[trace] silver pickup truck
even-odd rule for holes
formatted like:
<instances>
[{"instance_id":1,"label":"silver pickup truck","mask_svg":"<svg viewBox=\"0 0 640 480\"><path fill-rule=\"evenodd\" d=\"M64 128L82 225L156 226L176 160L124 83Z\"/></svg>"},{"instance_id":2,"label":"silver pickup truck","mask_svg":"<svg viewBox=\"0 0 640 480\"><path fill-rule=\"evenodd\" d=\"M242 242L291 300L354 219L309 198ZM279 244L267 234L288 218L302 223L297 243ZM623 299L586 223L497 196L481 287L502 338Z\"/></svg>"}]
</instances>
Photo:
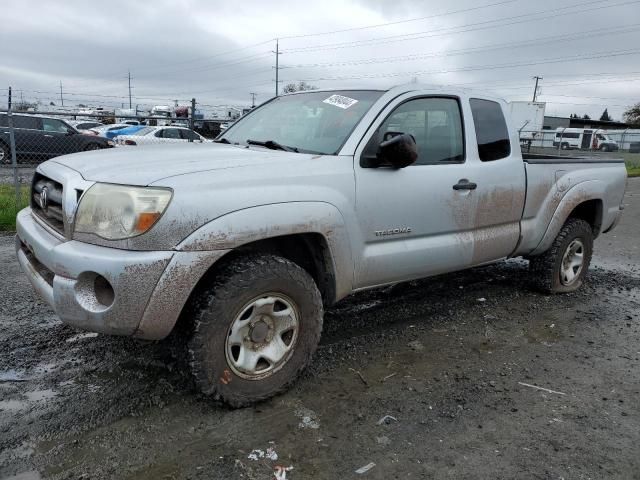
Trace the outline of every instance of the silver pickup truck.
<instances>
[{"instance_id":1,"label":"silver pickup truck","mask_svg":"<svg viewBox=\"0 0 640 480\"><path fill-rule=\"evenodd\" d=\"M533 282L546 292L571 292L581 285L589 267L594 237L614 228L621 214L627 172L621 160L521 155L517 133L509 123L504 101L462 90L438 90L413 84L388 90L341 90L305 92L274 98L240 119L211 144L129 147L59 157L41 164L33 177L31 206L18 214L16 244L19 262L37 291L66 323L85 330L156 340L166 337L178 324L188 337L188 354L197 385L202 391L237 407L270 397L287 388L311 360L321 334L324 308L356 291L469 268L513 257L528 258Z\"/></svg>"}]
</instances>

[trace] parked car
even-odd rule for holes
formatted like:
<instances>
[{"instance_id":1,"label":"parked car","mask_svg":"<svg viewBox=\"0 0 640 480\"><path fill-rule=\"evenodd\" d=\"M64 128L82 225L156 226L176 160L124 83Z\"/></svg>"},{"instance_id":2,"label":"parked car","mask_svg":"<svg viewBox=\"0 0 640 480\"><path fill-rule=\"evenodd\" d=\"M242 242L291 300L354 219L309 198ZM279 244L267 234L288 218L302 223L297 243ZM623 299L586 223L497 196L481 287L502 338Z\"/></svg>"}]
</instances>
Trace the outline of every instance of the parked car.
<instances>
[{"instance_id":1,"label":"parked car","mask_svg":"<svg viewBox=\"0 0 640 480\"><path fill-rule=\"evenodd\" d=\"M132 127L132 125L123 123L119 124L110 124L97 127L90 129L92 130L102 137L111 139L116 136L118 131L127 128Z\"/></svg>"},{"instance_id":2,"label":"parked car","mask_svg":"<svg viewBox=\"0 0 640 480\"><path fill-rule=\"evenodd\" d=\"M134 135L138 132L148 127L141 125L131 125L124 128L115 130L110 132L112 136L111 138L115 140L119 137L123 135Z\"/></svg>"},{"instance_id":3,"label":"parked car","mask_svg":"<svg viewBox=\"0 0 640 480\"><path fill-rule=\"evenodd\" d=\"M618 151L619 147L617 143L608 136L607 131L595 129L573 128L567 128L557 127L553 145L555 147L559 147L564 150L576 149L595 150L599 150L605 152L609 152Z\"/></svg>"},{"instance_id":4,"label":"parked car","mask_svg":"<svg viewBox=\"0 0 640 480\"><path fill-rule=\"evenodd\" d=\"M78 120L70 120L66 122L83 133L86 131L90 131L90 129L98 127L103 126L103 124L99 122L94 121ZM95 134L93 131L89 134Z\"/></svg>"},{"instance_id":5,"label":"parked car","mask_svg":"<svg viewBox=\"0 0 640 480\"><path fill-rule=\"evenodd\" d=\"M16 155L18 161L40 161L66 154L84 151L113 147L114 143L106 139L91 135L84 135L65 121L58 118L35 115L12 114L12 119L15 137ZM11 163L10 138L6 113L0 113L0 163Z\"/></svg>"},{"instance_id":6,"label":"parked car","mask_svg":"<svg viewBox=\"0 0 640 480\"><path fill-rule=\"evenodd\" d=\"M161 143L179 143L187 141L202 143L210 141L193 130L187 128L174 126L165 126L163 127L146 127L132 134L125 134L116 136L116 144L133 146L137 145Z\"/></svg>"},{"instance_id":7,"label":"parked car","mask_svg":"<svg viewBox=\"0 0 640 480\"><path fill-rule=\"evenodd\" d=\"M165 338L181 320L179 331L188 336L186 352L197 386L205 393L237 407L268 398L287 389L311 360L321 335L324 309L353 292L493 263L512 257L528 258L532 282L544 292L574 292L583 282L591 260L594 238L613 229L621 217L626 179L624 161L616 159L521 155L517 130L510 124L506 102L460 89L438 89L412 84L386 90L307 91L273 98L237 121L207 148L125 149L68 156L38 166L33 180L31 205L18 214L16 248L19 262L34 287L65 323L85 330L150 339Z\"/></svg>"}]
</instances>

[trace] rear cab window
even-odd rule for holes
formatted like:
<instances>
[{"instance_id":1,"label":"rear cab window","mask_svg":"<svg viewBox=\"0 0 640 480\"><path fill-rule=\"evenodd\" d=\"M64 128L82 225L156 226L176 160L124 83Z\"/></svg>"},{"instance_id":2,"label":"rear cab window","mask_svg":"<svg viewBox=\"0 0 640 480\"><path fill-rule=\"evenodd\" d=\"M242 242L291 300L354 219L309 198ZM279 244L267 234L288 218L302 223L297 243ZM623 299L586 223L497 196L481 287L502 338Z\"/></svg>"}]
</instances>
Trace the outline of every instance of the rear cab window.
<instances>
[{"instance_id":1,"label":"rear cab window","mask_svg":"<svg viewBox=\"0 0 640 480\"><path fill-rule=\"evenodd\" d=\"M497 160L508 157L511 153L511 149L508 130L506 122L501 106L498 102L483 99L471 98L470 102L474 123L480 160L484 162Z\"/></svg>"},{"instance_id":2,"label":"rear cab window","mask_svg":"<svg viewBox=\"0 0 640 480\"><path fill-rule=\"evenodd\" d=\"M12 115L12 121L14 128L38 130L42 130L42 122L39 117L35 117L20 115Z\"/></svg>"}]
</instances>

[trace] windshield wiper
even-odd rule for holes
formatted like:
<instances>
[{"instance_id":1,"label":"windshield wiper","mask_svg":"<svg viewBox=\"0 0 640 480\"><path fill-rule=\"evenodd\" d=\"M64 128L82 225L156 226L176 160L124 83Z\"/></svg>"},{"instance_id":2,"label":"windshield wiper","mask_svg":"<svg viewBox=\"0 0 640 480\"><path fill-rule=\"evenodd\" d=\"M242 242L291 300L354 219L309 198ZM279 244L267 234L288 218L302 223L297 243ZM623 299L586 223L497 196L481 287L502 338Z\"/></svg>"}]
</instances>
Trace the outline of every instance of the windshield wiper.
<instances>
[{"instance_id":1,"label":"windshield wiper","mask_svg":"<svg viewBox=\"0 0 640 480\"><path fill-rule=\"evenodd\" d=\"M230 144L229 140L228 140L225 138L220 138L222 139L217 139L213 140L213 142L218 143Z\"/></svg>"},{"instance_id":2,"label":"windshield wiper","mask_svg":"<svg viewBox=\"0 0 640 480\"><path fill-rule=\"evenodd\" d=\"M272 140L261 141L248 139L246 142L248 145L252 145L263 146L270 149L277 150L281 150L289 152L293 152L298 153L298 149L294 147L290 147L285 145L280 144Z\"/></svg>"}]
</instances>

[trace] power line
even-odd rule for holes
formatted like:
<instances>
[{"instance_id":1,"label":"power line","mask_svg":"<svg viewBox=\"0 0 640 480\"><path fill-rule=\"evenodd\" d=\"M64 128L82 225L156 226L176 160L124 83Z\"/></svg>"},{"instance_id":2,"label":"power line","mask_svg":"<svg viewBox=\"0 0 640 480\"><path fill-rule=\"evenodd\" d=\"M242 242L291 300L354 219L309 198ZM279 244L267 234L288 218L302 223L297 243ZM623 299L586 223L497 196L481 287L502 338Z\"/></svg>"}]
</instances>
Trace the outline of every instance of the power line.
<instances>
[{"instance_id":1,"label":"power line","mask_svg":"<svg viewBox=\"0 0 640 480\"><path fill-rule=\"evenodd\" d=\"M543 10L536 12L478 22L450 27L445 27L419 32L381 37L363 40L325 44L282 50L286 53L307 52L366 46L372 46L400 41L407 41L430 37L448 35L495 28L523 23L548 19L571 14L588 12L606 8L608 9L626 5L640 3L640 0L633 0L614 4L604 5L598 0L592 1L551 9ZM600 4L590 8L583 7L594 4ZM511 22L501 23L508 20L515 20ZM575 11L563 11L573 9ZM493 23L495 25L487 25Z\"/></svg>"},{"instance_id":2,"label":"power line","mask_svg":"<svg viewBox=\"0 0 640 480\"><path fill-rule=\"evenodd\" d=\"M354 31L358 31L395 25L425 20L462 13L466 13L472 11L513 3L521 0L506 0L503 1L467 8L440 13L427 16L414 18L379 24L328 31L315 33L285 36L281 36L280 39L296 39L317 36L321 36Z\"/></svg>"},{"instance_id":3,"label":"power line","mask_svg":"<svg viewBox=\"0 0 640 480\"><path fill-rule=\"evenodd\" d=\"M410 76L430 74L444 74L458 72L478 71L481 70L510 68L573 61L619 56L634 55L639 54L640 50L634 50L599 52L592 54L584 54L567 57L559 57L528 62L513 63L486 65L476 65L447 70L424 70L405 72L399 72L372 74L365 74L349 76L324 77L299 80L311 82L362 79L381 78L387 78L403 76Z\"/></svg>"},{"instance_id":4,"label":"power line","mask_svg":"<svg viewBox=\"0 0 640 480\"><path fill-rule=\"evenodd\" d=\"M605 33L609 36L635 32L639 30L640 22L622 27L612 32L609 26L597 29L566 34L555 35L536 38L519 42L502 42L476 47L472 47L461 49L440 51L410 55L378 58L374 57L357 60L351 60L336 62L332 62L286 65L280 68L310 68L340 66L347 66L370 65L384 63L391 63L407 61L420 60L428 58L464 55L473 53L526 46L537 46L549 43L554 43L558 41L567 41L585 38L592 38L601 33Z\"/></svg>"}]
</instances>

